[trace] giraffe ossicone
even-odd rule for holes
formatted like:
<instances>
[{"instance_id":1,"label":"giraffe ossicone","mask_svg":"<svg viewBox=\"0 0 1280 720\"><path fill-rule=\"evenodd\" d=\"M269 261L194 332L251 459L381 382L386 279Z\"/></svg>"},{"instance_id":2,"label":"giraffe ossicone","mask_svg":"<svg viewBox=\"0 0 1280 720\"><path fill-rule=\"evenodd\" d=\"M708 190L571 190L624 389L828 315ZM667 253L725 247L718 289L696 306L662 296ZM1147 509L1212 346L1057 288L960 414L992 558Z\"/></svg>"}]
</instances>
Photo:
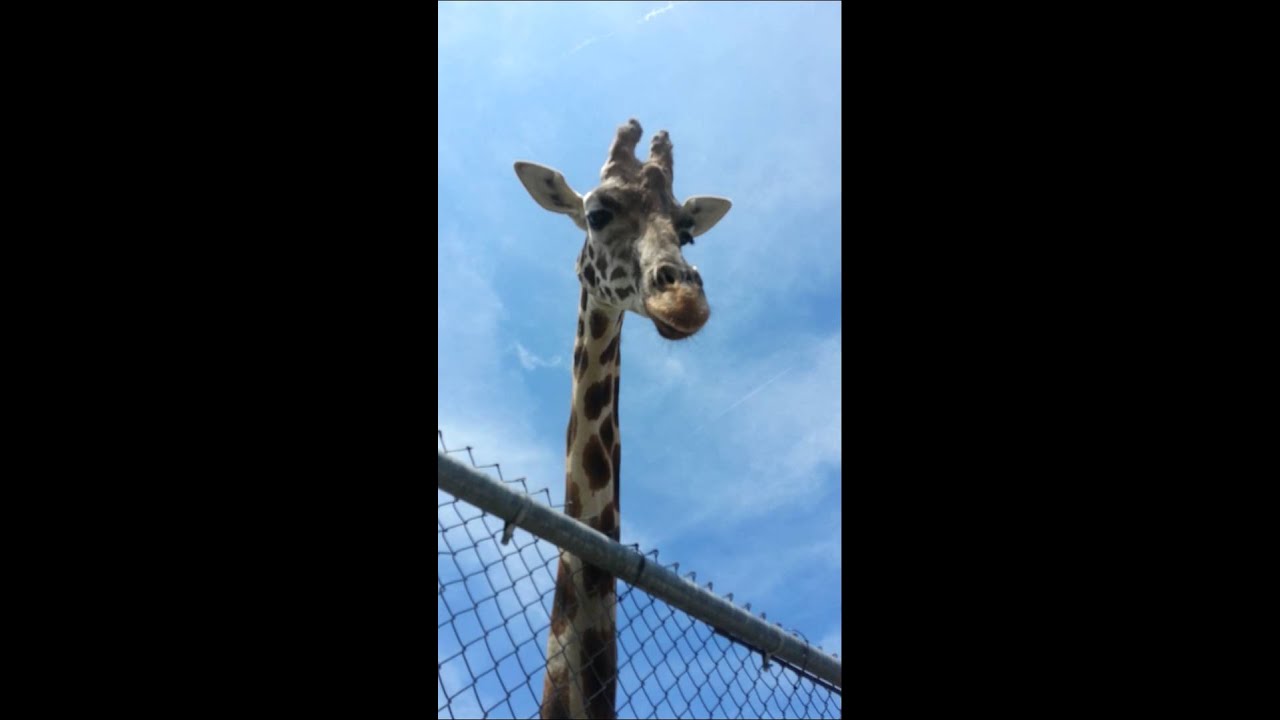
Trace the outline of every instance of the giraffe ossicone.
<instances>
[{"instance_id":1,"label":"giraffe ossicone","mask_svg":"<svg viewBox=\"0 0 1280 720\"><path fill-rule=\"evenodd\" d=\"M558 171L535 163L515 162L515 173L530 195L544 209L567 216L587 234L575 264L581 288L573 361L571 414L566 431L566 513L617 541L620 536L620 434L618 422L622 323L627 310L650 320L661 337L675 341L695 335L709 319L710 310L699 271L685 260L682 249L718 223L732 206L729 200L714 196L691 196L681 203L673 196L673 147L666 130L653 135L648 159L641 163L634 153L643 129L633 118L618 128L600 173L601 184L580 196ZM617 679L615 578L562 551L557 571L541 710L542 718L614 718Z\"/></svg>"}]
</instances>

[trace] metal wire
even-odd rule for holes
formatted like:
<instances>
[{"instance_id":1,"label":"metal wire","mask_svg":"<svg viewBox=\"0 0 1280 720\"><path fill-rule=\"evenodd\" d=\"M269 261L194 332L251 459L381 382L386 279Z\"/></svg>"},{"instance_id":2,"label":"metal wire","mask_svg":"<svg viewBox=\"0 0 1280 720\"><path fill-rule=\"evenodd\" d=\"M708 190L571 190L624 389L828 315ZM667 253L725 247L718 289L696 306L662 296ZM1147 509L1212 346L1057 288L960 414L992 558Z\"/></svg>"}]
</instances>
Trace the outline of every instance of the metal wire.
<instances>
[{"instance_id":1,"label":"metal wire","mask_svg":"<svg viewBox=\"0 0 1280 720\"><path fill-rule=\"evenodd\" d=\"M438 716L442 718L538 718L546 661L545 654L559 548L524 531L510 532L510 524L443 491L438 491ZM636 577L619 577L617 604L618 678L616 704L618 718L835 718L841 716L841 691L794 664L773 658L766 668L761 659L772 648L754 648L632 585ZM502 483L528 495L525 479L506 480L499 465L477 465L470 445L450 450L438 430L440 451L479 469L491 469ZM529 494L533 501L554 508L548 489ZM643 557L650 567L678 568L678 564L660 565L656 550ZM506 528L511 541L503 543Z\"/></svg>"}]
</instances>

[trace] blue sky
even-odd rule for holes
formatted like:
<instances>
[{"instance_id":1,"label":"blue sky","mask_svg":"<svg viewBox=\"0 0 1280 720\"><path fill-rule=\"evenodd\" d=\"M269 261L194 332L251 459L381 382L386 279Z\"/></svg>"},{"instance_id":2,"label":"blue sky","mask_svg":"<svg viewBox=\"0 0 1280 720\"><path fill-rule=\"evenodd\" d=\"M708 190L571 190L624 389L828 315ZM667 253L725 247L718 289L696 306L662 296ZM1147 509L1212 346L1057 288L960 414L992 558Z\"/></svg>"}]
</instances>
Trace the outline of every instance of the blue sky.
<instances>
[{"instance_id":1,"label":"blue sky","mask_svg":"<svg viewBox=\"0 0 1280 720\"><path fill-rule=\"evenodd\" d=\"M699 335L677 344L661 339L651 325L634 316L624 327L621 376L622 541L653 550L746 603L830 650L840 651L841 485L840 6L836 3L443 3L439 3L438 146L438 426L451 446L473 444L478 462L501 462L507 477L521 476L563 499L564 437L570 402L570 372L579 288L573 265L584 235L568 218L538 208L514 175L513 161L526 160L557 168L580 195L595 186L615 127L632 116L643 124L642 154L654 132L667 129L675 147L675 195L719 195L733 199L733 210L684 254L702 273L713 316Z\"/></svg>"}]
</instances>

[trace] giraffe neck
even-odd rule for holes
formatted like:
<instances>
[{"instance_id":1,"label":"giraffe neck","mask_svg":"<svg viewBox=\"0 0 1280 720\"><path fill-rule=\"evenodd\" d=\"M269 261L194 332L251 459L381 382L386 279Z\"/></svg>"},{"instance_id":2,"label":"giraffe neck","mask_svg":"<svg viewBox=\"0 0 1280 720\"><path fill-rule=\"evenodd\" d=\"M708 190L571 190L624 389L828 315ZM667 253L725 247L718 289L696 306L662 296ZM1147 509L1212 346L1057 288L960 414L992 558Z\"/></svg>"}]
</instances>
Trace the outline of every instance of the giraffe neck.
<instances>
[{"instance_id":1,"label":"giraffe neck","mask_svg":"<svg viewBox=\"0 0 1280 720\"><path fill-rule=\"evenodd\" d=\"M582 291L574 352L571 412L566 434L565 513L618 541L620 536L618 400L622 311L597 305ZM616 690L616 588L613 576L585 564L577 557L562 551L558 567L547 652L548 659L541 711L542 718L614 718Z\"/></svg>"}]
</instances>

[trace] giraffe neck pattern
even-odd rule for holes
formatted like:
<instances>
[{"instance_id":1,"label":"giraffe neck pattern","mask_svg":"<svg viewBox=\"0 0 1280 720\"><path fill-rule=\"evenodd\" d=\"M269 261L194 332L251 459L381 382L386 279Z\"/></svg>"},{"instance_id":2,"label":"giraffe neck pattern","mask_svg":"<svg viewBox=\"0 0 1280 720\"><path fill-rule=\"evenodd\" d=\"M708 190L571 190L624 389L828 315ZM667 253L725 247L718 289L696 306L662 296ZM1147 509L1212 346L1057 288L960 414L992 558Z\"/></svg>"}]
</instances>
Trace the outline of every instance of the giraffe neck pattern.
<instances>
[{"instance_id":1,"label":"giraffe neck pattern","mask_svg":"<svg viewBox=\"0 0 1280 720\"><path fill-rule=\"evenodd\" d=\"M619 473L621 453L618 414L620 343L623 311L595 304L583 289L580 302L574 353L571 412L566 432L565 513L616 540L620 537ZM615 718L616 678L616 585L612 575L582 563L578 557L562 552L558 566L547 651L548 659L541 712L543 718Z\"/></svg>"}]
</instances>

